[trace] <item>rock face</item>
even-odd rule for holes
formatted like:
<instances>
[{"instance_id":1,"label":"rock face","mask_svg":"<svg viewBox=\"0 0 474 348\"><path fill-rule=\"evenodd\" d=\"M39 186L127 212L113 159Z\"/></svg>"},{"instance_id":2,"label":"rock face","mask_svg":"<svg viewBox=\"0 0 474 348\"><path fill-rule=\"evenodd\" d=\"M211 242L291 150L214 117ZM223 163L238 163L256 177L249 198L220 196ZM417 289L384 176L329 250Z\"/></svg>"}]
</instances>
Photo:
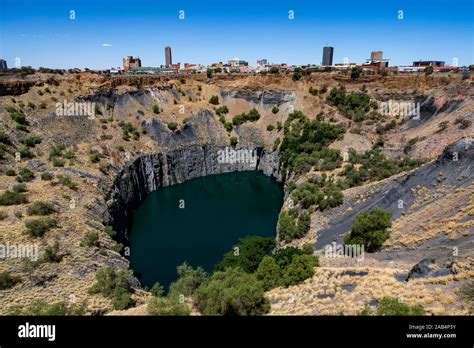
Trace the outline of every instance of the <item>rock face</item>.
<instances>
[{"instance_id":1,"label":"rock face","mask_svg":"<svg viewBox=\"0 0 474 348\"><path fill-rule=\"evenodd\" d=\"M273 177L278 181L282 180L279 170L279 157L277 152L267 152L260 148L240 148L235 150L251 151L256 157L256 161L234 161L234 163L219 163L219 155L226 151L226 147L210 145L194 145L169 152L142 156L129 163L122 172L118 175L112 188L108 195L109 207L105 221L117 231L117 240L126 244L128 240L128 230L134 213L140 204L148 194L162 187L178 184L191 179L208 175L226 173L238 171L248 171L257 170L268 176Z\"/></svg>"},{"instance_id":2,"label":"rock face","mask_svg":"<svg viewBox=\"0 0 474 348\"><path fill-rule=\"evenodd\" d=\"M446 267L438 267L435 259L424 259L419 262L415 264L408 274L406 281L408 281L411 279L442 276L447 275L453 273L451 269Z\"/></svg>"},{"instance_id":3,"label":"rock face","mask_svg":"<svg viewBox=\"0 0 474 348\"><path fill-rule=\"evenodd\" d=\"M267 90L263 91L259 90L243 89L235 90L230 91L224 90L221 93L225 101L230 98L237 99L243 99L256 105L260 104L264 107L272 107L276 105L278 106L285 103L292 102L297 98L294 92L287 91L273 90Z\"/></svg>"}]
</instances>

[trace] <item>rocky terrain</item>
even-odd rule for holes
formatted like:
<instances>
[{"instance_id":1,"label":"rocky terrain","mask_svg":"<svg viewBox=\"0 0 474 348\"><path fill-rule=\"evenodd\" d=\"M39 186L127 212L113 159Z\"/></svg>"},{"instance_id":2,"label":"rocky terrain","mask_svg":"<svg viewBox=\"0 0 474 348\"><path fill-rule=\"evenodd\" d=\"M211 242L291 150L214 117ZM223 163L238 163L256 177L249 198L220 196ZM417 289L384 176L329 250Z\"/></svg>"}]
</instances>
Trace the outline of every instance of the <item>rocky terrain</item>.
<instances>
[{"instance_id":1,"label":"rocky terrain","mask_svg":"<svg viewBox=\"0 0 474 348\"><path fill-rule=\"evenodd\" d=\"M345 135L330 146L343 152L351 148L361 152L371 149L384 132L383 152L388 158L397 159L405 156L426 161L422 166L384 179L344 190L344 204L331 209L311 212L311 229L304 237L287 244L298 247L311 242L321 259L313 277L298 285L267 292L273 315L292 314L317 315L343 314L354 315L384 296L398 297L408 304L422 304L430 314L468 314L472 309L458 298L459 288L474 277L473 214L474 112L472 76L364 76L354 82L343 74L327 73L312 74L297 81L286 75L249 76L221 75L208 79L204 76L174 77L131 76L105 77L90 73L0 76L0 132L5 133L0 160L0 194L10 190L21 181L26 184L28 202L0 206L0 244L37 245L40 259L55 242L59 243L60 262L32 262L25 258L0 258L0 271L20 276L22 280L12 288L0 290L0 314L8 314L14 306L25 306L38 299L86 303L87 314L143 314L149 294L135 282L135 308L122 312L113 312L109 298L88 293L98 271L108 265L127 269L128 259L116 251L117 241L127 246L127 230L134 211L147 194L161 187L176 184L195 177L241 170L258 170L286 184L291 180L301 184L318 173L312 172L297 177L282 168L275 140L284 138L282 125L292 111L299 110L312 120L321 115L327 122L344 125ZM340 243L357 213L375 205L393 211L390 237L379 252L365 254L364 261L324 257L324 246L333 242ZM415 101L420 104L420 118L407 120L396 115L384 115L382 119L353 122L326 101L329 90L343 84L348 91L362 91L379 104L390 100ZM56 225L39 238L25 233L29 206L35 201L48 201L54 204ZM233 143L239 149L255 150L259 157L256 165L233 164L221 165L216 160L218 150ZM57 116L57 103L95 102L95 115ZM261 116L258 120L225 128L232 118L255 107ZM92 246L84 246L84 241L95 232L99 240ZM12 108L26 116L26 122L14 118ZM118 235L107 235L106 226L112 226ZM219 105L209 103L212 96L218 96ZM24 141L25 137L39 137L40 141ZM316 96L308 91L311 86L319 91ZM45 173L53 174L51 180L43 179ZM224 104L228 112L218 112ZM290 203L287 190L285 208Z\"/></svg>"}]
</instances>

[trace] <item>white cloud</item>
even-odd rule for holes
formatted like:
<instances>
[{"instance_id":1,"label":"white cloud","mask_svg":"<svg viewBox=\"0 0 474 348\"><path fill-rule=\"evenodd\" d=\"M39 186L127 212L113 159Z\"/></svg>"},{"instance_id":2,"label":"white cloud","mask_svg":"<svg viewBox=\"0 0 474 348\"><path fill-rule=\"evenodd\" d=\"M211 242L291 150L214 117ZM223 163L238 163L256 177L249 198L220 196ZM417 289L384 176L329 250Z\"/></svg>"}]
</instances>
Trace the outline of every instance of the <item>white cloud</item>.
<instances>
[{"instance_id":1,"label":"white cloud","mask_svg":"<svg viewBox=\"0 0 474 348\"><path fill-rule=\"evenodd\" d=\"M112 44L104 43L100 46L105 47L112 47Z\"/></svg>"}]
</instances>

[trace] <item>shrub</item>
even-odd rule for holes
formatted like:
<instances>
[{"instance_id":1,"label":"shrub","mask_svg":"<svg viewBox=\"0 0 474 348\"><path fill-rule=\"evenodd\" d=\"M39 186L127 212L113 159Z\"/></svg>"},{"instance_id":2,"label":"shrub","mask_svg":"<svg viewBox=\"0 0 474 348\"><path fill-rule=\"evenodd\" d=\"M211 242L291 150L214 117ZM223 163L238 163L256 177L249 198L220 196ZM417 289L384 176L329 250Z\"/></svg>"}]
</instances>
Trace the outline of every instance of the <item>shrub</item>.
<instances>
[{"instance_id":1,"label":"shrub","mask_svg":"<svg viewBox=\"0 0 474 348\"><path fill-rule=\"evenodd\" d=\"M26 168L22 168L19 172L17 179L17 181L22 182L28 182L33 180L35 176L33 172L30 169Z\"/></svg>"},{"instance_id":2,"label":"shrub","mask_svg":"<svg viewBox=\"0 0 474 348\"><path fill-rule=\"evenodd\" d=\"M96 163L100 162L100 157L98 153L99 152L94 152L90 154L90 159L92 163Z\"/></svg>"},{"instance_id":3,"label":"shrub","mask_svg":"<svg viewBox=\"0 0 474 348\"><path fill-rule=\"evenodd\" d=\"M10 169L6 170L5 174L8 176L15 176L16 174L15 170L13 169Z\"/></svg>"},{"instance_id":4,"label":"shrub","mask_svg":"<svg viewBox=\"0 0 474 348\"><path fill-rule=\"evenodd\" d=\"M154 104L152 108L153 113L158 114L160 113L160 109L158 105L156 104Z\"/></svg>"},{"instance_id":5,"label":"shrub","mask_svg":"<svg viewBox=\"0 0 474 348\"><path fill-rule=\"evenodd\" d=\"M10 136L5 133L6 132L0 131L0 143L7 145L11 145L11 141L9 137Z\"/></svg>"},{"instance_id":6,"label":"shrub","mask_svg":"<svg viewBox=\"0 0 474 348\"><path fill-rule=\"evenodd\" d=\"M81 316L85 315L85 303L75 305L67 304L62 301L52 303L48 303L43 300L38 300L33 302L29 305L23 308L16 306L13 307L9 314L11 315L30 316Z\"/></svg>"},{"instance_id":7,"label":"shrub","mask_svg":"<svg viewBox=\"0 0 474 348\"><path fill-rule=\"evenodd\" d=\"M42 142L42 138L38 136L28 136L20 139L19 142L26 146L30 147L34 147Z\"/></svg>"},{"instance_id":8,"label":"shrub","mask_svg":"<svg viewBox=\"0 0 474 348\"><path fill-rule=\"evenodd\" d=\"M12 191L16 193L23 193L28 191L26 184L22 183L18 184L16 184L12 187Z\"/></svg>"},{"instance_id":9,"label":"shrub","mask_svg":"<svg viewBox=\"0 0 474 348\"><path fill-rule=\"evenodd\" d=\"M175 122L169 122L167 125L170 130L174 132L178 127L178 124Z\"/></svg>"},{"instance_id":10,"label":"shrub","mask_svg":"<svg viewBox=\"0 0 474 348\"><path fill-rule=\"evenodd\" d=\"M288 211L282 211L280 214L278 224L278 232L279 238L288 243L295 239L301 238L309 231L311 219L309 214L302 212L303 213L298 213L297 209L291 209Z\"/></svg>"},{"instance_id":11,"label":"shrub","mask_svg":"<svg viewBox=\"0 0 474 348\"><path fill-rule=\"evenodd\" d=\"M50 173L48 172L45 172L41 173L41 179L45 181L48 181L52 179L53 177L54 176Z\"/></svg>"},{"instance_id":12,"label":"shrub","mask_svg":"<svg viewBox=\"0 0 474 348\"><path fill-rule=\"evenodd\" d=\"M254 122L260 119L260 115L258 111L254 108L247 113L243 113L239 115L234 116L232 120L233 124L233 125L237 126L242 124L246 122Z\"/></svg>"},{"instance_id":13,"label":"shrub","mask_svg":"<svg viewBox=\"0 0 474 348\"><path fill-rule=\"evenodd\" d=\"M153 296L158 297L162 297L164 293L164 287L158 282L156 282L152 287L150 290L150 292Z\"/></svg>"},{"instance_id":14,"label":"shrub","mask_svg":"<svg viewBox=\"0 0 474 348\"><path fill-rule=\"evenodd\" d=\"M277 114L279 112L279 108L276 106L275 105L272 109L272 113L275 114Z\"/></svg>"},{"instance_id":15,"label":"shrub","mask_svg":"<svg viewBox=\"0 0 474 348\"><path fill-rule=\"evenodd\" d=\"M423 307L418 305L416 306L410 306L402 302L395 298L384 297L379 303L377 307L377 315L382 316L417 316L426 314Z\"/></svg>"},{"instance_id":16,"label":"shrub","mask_svg":"<svg viewBox=\"0 0 474 348\"><path fill-rule=\"evenodd\" d=\"M45 249L44 255L43 256L43 260L44 262L57 263L61 262L63 256L59 254L59 252L60 246L59 241L56 240L52 245L48 245Z\"/></svg>"},{"instance_id":17,"label":"shrub","mask_svg":"<svg viewBox=\"0 0 474 348\"><path fill-rule=\"evenodd\" d=\"M227 106L225 105L222 106L216 109L216 114L220 116L227 114L229 111Z\"/></svg>"},{"instance_id":18,"label":"shrub","mask_svg":"<svg viewBox=\"0 0 474 348\"><path fill-rule=\"evenodd\" d=\"M22 281L21 277L12 275L8 272L1 272L0 275L0 290L4 290L12 288L17 284Z\"/></svg>"},{"instance_id":19,"label":"shrub","mask_svg":"<svg viewBox=\"0 0 474 348\"><path fill-rule=\"evenodd\" d=\"M274 130L275 128L275 126L271 124L270 123L267 127L267 131L271 131L270 132Z\"/></svg>"},{"instance_id":20,"label":"shrub","mask_svg":"<svg viewBox=\"0 0 474 348\"><path fill-rule=\"evenodd\" d=\"M197 305L203 315L262 315L268 312L270 308L269 302L265 297L262 283L258 281L255 275L247 273L238 268L227 268L224 272L219 271L214 273L209 281L200 286L196 292L196 297Z\"/></svg>"},{"instance_id":21,"label":"shrub","mask_svg":"<svg viewBox=\"0 0 474 348\"><path fill-rule=\"evenodd\" d=\"M30 159L34 157L36 157L35 156L31 150L26 146L24 146L19 149L20 157L20 158L25 159Z\"/></svg>"},{"instance_id":22,"label":"shrub","mask_svg":"<svg viewBox=\"0 0 474 348\"><path fill-rule=\"evenodd\" d=\"M10 115L13 120L20 125L22 125L27 126L28 124L27 120L26 122L26 117L23 113L22 111L15 111L10 114Z\"/></svg>"},{"instance_id":23,"label":"shrub","mask_svg":"<svg viewBox=\"0 0 474 348\"><path fill-rule=\"evenodd\" d=\"M34 110L36 107L36 105L32 102L28 102L28 107Z\"/></svg>"},{"instance_id":24,"label":"shrub","mask_svg":"<svg viewBox=\"0 0 474 348\"><path fill-rule=\"evenodd\" d=\"M363 121L366 117L366 113L370 110L370 99L368 95L364 93L360 92L354 92L346 93L344 86L339 88L333 88L330 92L326 99L330 105L336 106L339 111L345 116L357 122Z\"/></svg>"},{"instance_id":25,"label":"shrub","mask_svg":"<svg viewBox=\"0 0 474 348\"><path fill-rule=\"evenodd\" d=\"M77 184L71 180L68 176L64 176L60 174L58 174L57 177L58 180L61 185L66 186L71 189L73 190L77 190Z\"/></svg>"},{"instance_id":26,"label":"shrub","mask_svg":"<svg viewBox=\"0 0 474 348\"><path fill-rule=\"evenodd\" d=\"M225 122L224 125L224 129L225 127L226 131L231 132L233 130L233 126L232 123L228 122Z\"/></svg>"},{"instance_id":27,"label":"shrub","mask_svg":"<svg viewBox=\"0 0 474 348\"><path fill-rule=\"evenodd\" d=\"M54 203L41 201L37 201L28 206L27 210L27 214L30 215L37 215L44 216L49 215L57 211L56 210L56 209L53 204Z\"/></svg>"},{"instance_id":28,"label":"shrub","mask_svg":"<svg viewBox=\"0 0 474 348\"><path fill-rule=\"evenodd\" d=\"M152 297L149 302L147 309L149 315L156 316L186 316L190 315L190 311L186 304L178 302L178 299L174 298Z\"/></svg>"},{"instance_id":29,"label":"shrub","mask_svg":"<svg viewBox=\"0 0 474 348\"><path fill-rule=\"evenodd\" d=\"M293 257L292 261L286 268L282 278L282 282L286 287L298 284L314 275L314 267L318 266L318 259L311 255L297 255Z\"/></svg>"},{"instance_id":30,"label":"shrub","mask_svg":"<svg viewBox=\"0 0 474 348\"><path fill-rule=\"evenodd\" d=\"M255 274L258 280L262 282L264 291L267 291L274 288L279 286L281 281L282 271L279 265L275 261L273 257L266 255L262 260L257 269Z\"/></svg>"},{"instance_id":31,"label":"shrub","mask_svg":"<svg viewBox=\"0 0 474 348\"><path fill-rule=\"evenodd\" d=\"M93 294L100 294L111 299L114 309L121 310L129 308L133 302L130 295L132 291L131 280L132 275L131 271L122 269L120 270L116 270L112 267L108 267L101 270L96 274L96 283L90 288L89 292Z\"/></svg>"},{"instance_id":32,"label":"shrub","mask_svg":"<svg viewBox=\"0 0 474 348\"><path fill-rule=\"evenodd\" d=\"M313 95L314 96L318 95L318 90L312 87L309 88L309 93Z\"/></svg>"},{"instance_id":33,"label":"shrub","mask_svg":"<svg viewBox=\"0 0 474 348\"><path fill-rule=\"evenodd\" d=\"M58 145L52 145L52 147L50 149L49 155L49 159L50 161L54 159L56 157L60 157L62 156L62 152L65 148L64 145L60 144L56 144Z\"/></svg>"},{"instance_id":34,"label":"shrub","mask_svg":"<svg viewBox=\"0 0 474 348\"><path fill-rule=\"evenodd\" d=\"M73 151L69 150L70 151L65 152L63 156L65 157L63 158L70 159L71 159L75 157L75 153Z\"/></svg>"},{"instance_id":35,"label":"shrub","mask_svg":"<svg viewBox=\"0 0 474 348\"><path fill-rule=\"evenodd\" d=\"M377 251L389 236L387 228L391 227L391 223L390 219L392 215L392 212L376 207L368 211L364 211L358 214L352 224L351 232L345 236L344 241L345 244L363 244L368 252Z\"/></svg>"},{"instance_id":36,"label":"shrub","mask_svg":"<svg viewBox=\"0 0 474 348\"><path fill-rule=\"evenodd\" d=\"M26 233L31 236L34 237L41 237L48 231L52 228L57 226L57 222L56 219L52 218L43 218L45 219L40 219L30 220L24 223L27 229L26 228Z\"/></svg>"},{"instance_id":37,"label":"shrub","mask_svg":"<svg viewBox=\"0 0 474 348\"><path fill-rule=\"evenodd\" d=\"M207 280L208 276L206 272L200 266L194 269L189 265L185 262L177 267L177 273L179 277L177 281L173 282L170 286L169 293L171 297L177 297L180 295L189 296L193 295L197 288Z\"/></svg>"},{"instance_id":38,"label":"shrub","mask_svg":"<svg viewBox=\"0 0 474 348\"><path fill-rule=\"evenodd\" d=\"M234 147L238 144L238 141L236 137L231 137L230 140L230 144L233 148Z\"/></svg>"},{"instance_id":39,"label":"shrub","mask_svg":"<svg viewBox=\"0 0 474 348\"><path fill-rule=\"evenodd\" d=\"M100 245L99 238L99 234L96 232L88 232L81 241L80 246L85 247L83 246L90 247L99 247Z\"/></svg>"},{"instance_id":40,"label":"shrub","mask_svg":"<svg viewBox=\"0 0 474 348\"><path fill-rule=\"evenodd\" d=\"M213 95L209 100L209 103L214 105L218 105L219 104L219 100L217 95Z\"/></svg>"},{"instance_id":41,"label":"shrub","mask_svg":"<svg viewBox=\"0 0 474 348\"><path fill-rule=\"evenodd\" d=\"M278 249L273 255L273 257L278 266L282 269L284 269L289 265L290 265L293 260L294 256L304 255L308 255L312 254L312 250L305 250L293 247L285 247L287 248Z\"/></svg>"}]
</instances>

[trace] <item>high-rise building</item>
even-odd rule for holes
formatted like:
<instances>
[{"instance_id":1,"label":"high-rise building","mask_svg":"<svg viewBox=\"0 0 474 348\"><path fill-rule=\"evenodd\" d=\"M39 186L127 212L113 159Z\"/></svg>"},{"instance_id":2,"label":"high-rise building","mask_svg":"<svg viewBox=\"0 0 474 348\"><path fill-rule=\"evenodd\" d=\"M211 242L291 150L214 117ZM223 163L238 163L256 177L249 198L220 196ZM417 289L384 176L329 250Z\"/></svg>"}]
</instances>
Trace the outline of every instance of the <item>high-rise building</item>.
<instances>
[{"instance_id":1,"label":"high-rise building","mask_svg":"<svg viewBox=\"0 0 474 348\"><path fill-rule=\"evenodd\" d=\"M7 63L4 59L0 59L0 70L7 70Z\"/></svg>"},{"instance_id":2,"label":"high-rise building","mask_svg":"<svg viewBox=\"0 0 474 348\"><path fill-rule=\"evenodd\" d=\"M165 46L165 64L167 67L171 65L172 65L172 60L171 47L167 46L166 48Z\"/></svg>"},{"instance_id":3,"label":"high-rise building","mask_svg":"<svg viewBox=\"0 0 474 348\"><path fill-rule=\"evenodd\" d=\"M141 62L140 58L133 58L133 56L128 56L124 58L123 59L123 63L124 71L127 72L128 72L129 69L134 68L141 67Z\"/></svg>"},{"instance_id":4,"label":"high-rise building","mask_svg":"<svg viewBox=\"0 0 474 348\"><path fill-rule=\"evenodd\" d=\"M375 61L381 61L383 58L383 51L372 51L371 54L370 60Z\"/></svg>"},{"instance_id":5,"label":"high-rise building","mask_svg":"<svg viewBox=\"0 0 474 348\"><path fill-rule=\"evenodd\" d=\"M334 48L332 47L323 47L323 51L322 66L332 66L333 62L333 56Z\"/></svg>"}]
</instances>

